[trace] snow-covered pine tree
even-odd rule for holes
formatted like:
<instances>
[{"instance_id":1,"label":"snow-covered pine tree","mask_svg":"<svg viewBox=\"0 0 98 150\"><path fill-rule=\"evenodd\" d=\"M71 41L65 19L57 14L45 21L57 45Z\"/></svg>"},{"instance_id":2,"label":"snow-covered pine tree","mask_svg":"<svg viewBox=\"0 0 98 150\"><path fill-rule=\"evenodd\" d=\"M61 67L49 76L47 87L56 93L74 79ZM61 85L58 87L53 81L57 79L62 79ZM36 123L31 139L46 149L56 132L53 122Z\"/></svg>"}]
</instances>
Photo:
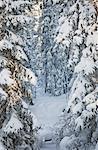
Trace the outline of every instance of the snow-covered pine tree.
<instances>
[{"instance_id":1,"label":"snow-covered pine tree","mask_svg":"<svg viewBox=\"0 0 98 150\"><path fill-rule=\"evenodd\" d=\"M44 1L43 14L44 21L43 30L43 38L42 47L44 54L44 58L45 85L45 91L50 93L54 95L58 95L65 94L67 91L67 87L72 77L75 65L79 62L81 53L81 45L82 47L84 46L83 41L83 35L76 32L78 28L79 12L77 1L73 0L66 1L68 0L61 1L57 0L54 1L50 0L52 1Z\"/></svg>"},{"instance_id":2,"label":"snow-covered pine tree","mask_svg":"<svg viewBox=\"0 0 98 150\"><path fill-rule=\"evenodd\" d=\"M22 37L25 42L25 48L24 50L27 54L30 60L30 64L34 73L36 73L36 74L38 77L42 69L42 63L41 48L41 28L40 24L42 12L42 7L41 9L42 3L40 0L36 1L38 0L34 0L33 2L32 0L32 6L31 11L27 12L29 11L26 11L26 14L29 14L31 21L31 22L29 25L28 23L27 30L24 30L23 35Z\"/></svg>"},{"instance_id":3,"label":"snow-covered pine tree","mask_svg":"<svg viewBox=\"0 0 98 150\"><path fill-rule=\"evenodd\" d=\"M77 17L77 13L76 9L78 8L78 24L71 41L71 45L73 45L78 48L74 49L70 49L70 54L68 64L68 71L70 68L71 74L71 83L69 84L71 88L68 100L68 108L67 110L69 114L65 113L65 118L67 115L66 124L63 129L67 131L67 132L64 131L65 138L61 141L61 150L66 150L64 149L73 150L77 149L82 150L87 149L85 150L92 149L92 150L97 146L98 138L97 133L98 135L98 125L97 121L98 117L98 89L97 85L98 73L97 75L98 69L98 17L98 2L94 1L85 0L81 1L77 0L79 1L74 1L74 3L70 9L71 14L68 15L70 19L70 22L75 23L73 22L74 15L75 13ZM76 27L76 24L73 25Z\"/></svg>"},{"instance_id":4,"label":"snow-covered pine tree","mask_svg":"<svg viewBox=\"0 0 98 150\"><path fill-rule=\"evenodd\" d=\"M52 94L53 95L60 95L64 93L66 93L66 78L65 80L66 69L65 65L67 60L66 57L66 46L65 46L61 43L57 42L56 38L58 33L59 23L58 21L62 13L61 13L64 6L63 7L63 2L59 1L55 2L51 0L50 1L48 0L49 1L44 1L43 7L43 11L42 15L44 19L43 30L42 34L43 34L42 48L44 61L44 66L45 84L45 92L48 92Z\"/></svg>"},{"instance_id":5,"label":"snow-covered pine tree","mask_svg":"<svg viewBox=\"0 0 98 150\"><path fill-rule=\"evenodd\" d=\"M30 12L26 11L26 15L29 15L30 17L30 25L29 23L27 27L26 25L26 30L23 31L23 33L19 32L19 36L20 34L21 36L24 41L24 50L28 57L30 61L30 63L29 64L36 76L37 76L38 80L37 85L32 89L33 97L34 99L36 96L36 89L40 89L36 87L41 87L42 89L43 79L43 71L44 73L43 64L43 59L41 47L42 41L42 26L41 22L43 21L42 19L42 15L43 1L39 0L33 0L32 3L32 7ZM30 88L28 89L31 89L31 87L29 86Z\"/></svg>"},{"instance_id":6,"label":"snow-covered pine tree","mask_svg":"<svg viewBox=\"0 0 98 150\"><path fill-rule=\"evenodd\" d=\"M30 16L26 14L27 11L30 12L32 7L32 0L21 0L23 1L17 0L18 1L10 0L1 0L0 3L0 109L0 149L5 150L9 149L10 150L27 149L25 148L31 149L35 149L37 150L36 143L35 132L33 128L33 116L29 110L28 109L28 105L23 101L25 96L25 86L24 86L26 82L35 85L36 81L36 78L32 71L27 67L29 63L29 60L27 56L24 51L24 42L21 36L23 32L30 23ZM27 97L29 98L28 95L27 93Z\"/></svg>"}]
</instances>

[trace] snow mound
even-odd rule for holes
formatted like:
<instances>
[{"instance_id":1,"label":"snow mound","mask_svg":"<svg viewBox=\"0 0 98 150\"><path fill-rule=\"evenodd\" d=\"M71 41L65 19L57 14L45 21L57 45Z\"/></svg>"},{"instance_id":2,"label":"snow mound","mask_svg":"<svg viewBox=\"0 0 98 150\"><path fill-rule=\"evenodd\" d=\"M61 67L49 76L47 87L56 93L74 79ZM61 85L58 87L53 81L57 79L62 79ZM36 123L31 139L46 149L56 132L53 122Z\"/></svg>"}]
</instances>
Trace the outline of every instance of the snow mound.
<instances>
[{"instance_id":1,"label":"snow mound","mask_svg":"<svg viewBox=\"0 0 98 150\"><path fill-rule=\"evenodd\" d=\"M18 116L14 113L13 113L10 120L9 120L8 124L4 127L4 131L8 133L11 132L17 133L18 130L23 128L23 125L22 124L17 117Z\"/></svg>"},{"instance_id":2,"label":"snow mound","mask_svg":"<svg viewBox=\"0 0 98 150\"><path fill-rule=\"evenodd\" d=\"M61 141L60 144L60 150L67 150L69 144L70 145L74 139L74 136L70 136L72 137L65 136ZM73 148L72 147L72 149L73 149Z\"/></svg>"},{"instance_id":3,"label":"snow mound","mask_svg":"<svg viewBox=\"0 0 98 150\"><path fill-rule=\"evenodd\" d=\"M15 80L11 79L11 72L7 69L3 69L0 73L0 84L3 85L1 84L6 85L4 84L10 85L14 83L14 81Z\"/></svg>"},{"instance_id":4,"label":"snow mound","mask_svg":"<svg viewBox=\"0 0 98 150\"><path fill-rule=\"evenodd\" d=\"M35 104L34 106L30 106L30 111L34 113L32 113L33 115L33 119L34 125L35 127L40 125L41 128L39 129L38 134L39 145L42 146L48 141L49 141L53 142L55 135L55 131L56 127L55 126L58 121L63 109L65 108L66 102L66 96L64 95L58 97L54 97L49 95L45 95L41 96L42 95L38 96L36 100L35 99ZM51 145L50 143L49 147ZM53 150L55 150L54 148Z\"/></svg>"},{"instance_id":5,"label":"snow mound","mask_svg":"<svg viewBox=\"0 0 98 150\"><path fill-rule=\"evenodd\" d=\"M97 142L95 149L96 150L98 150L98 144Z\"/></svg>"},{"instance_id":6,"label":"snow mound","mask_svg":"<svg viewBox=\"0 0 98 150\"><path fill-rule=\"evenodd\" d=\"M0 87L0 95L7 97L7 93Z\"/></svg>"},{"instance_id":7,"label":"snow mound","mask_svg":"<svg viewBox=\"0 0 98 150\"><path fill-rule=\"evenodd\" d=\"M6 150L1 142L0 143L0 150Z\"/></svg>"}]
</instances>

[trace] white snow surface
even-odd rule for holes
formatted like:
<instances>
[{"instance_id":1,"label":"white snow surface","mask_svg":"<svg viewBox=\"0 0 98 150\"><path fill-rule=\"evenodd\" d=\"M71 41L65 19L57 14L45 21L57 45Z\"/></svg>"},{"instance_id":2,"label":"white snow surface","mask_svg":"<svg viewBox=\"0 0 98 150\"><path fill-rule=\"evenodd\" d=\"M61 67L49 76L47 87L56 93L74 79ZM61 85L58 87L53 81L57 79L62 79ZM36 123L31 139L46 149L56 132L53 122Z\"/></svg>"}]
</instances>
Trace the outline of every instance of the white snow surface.
<instances>
[{"instance_id":1,"label":"white snow surface","mask_svg":"<svg viewBox=\"0 0 98 150\"><path fill-rule=\"evenodd\" d=\"M13 113L10 120L9 120L8 124L4 127L4 131L8 133L11 132L17 132L19 128L20 129L21 128L22 130L23 126L22 123L18 120L17 115L14 113Z\"/></svg>"},{"instance_id":2,"label":"white snow surface","mask_svg":"<svg viewBox=\"0 0 98 150\"><path fill-rule=\"evenodd\" d=\"M0 150L6 150L1 142L0 143Z\"/></svg>"},{"instance_id":3,"label":"white snow surface","mask_svg":"<svg viewBox=\"0 0 98 150\"><path fill-rule=\"evenodd\" d=\"M8 96L6 92L0 87L0 95L7 97Z\"/></svg>"},{"instance_id":4,"label":"white snow surface","mask_svg":"<svg viewBox=\"0 0 98 150\"><path fill-rule=\"evenodd\" d=\"M7 69L3 69L0 73L0 84L3 85L1 84L5 85L4 84L10 85L14 83L14 81L15 80L11 79L11 72Z\"/></svg>"},{"instance_id":5,"label":"white snow surface","mask_svg":"<svg viewBox=\"0 0 98 150\"><path fill-rule=\"evenodd\" d=\"M43 147L42 148L41 150L56 150L56 145L53 143L49 143L45 142L45 140L49 140L53 139L55 132L55 126L56 124L59 120L60 115L62 114L62 110L65 108L66 102L66 95L64 95L56 97L51 96L47 95L42 95L44 96L38 96L36 100L35 98L35 102L34 106L31 106L30 109L36 117L36 118L38 122L38 126L42 127L41 128L38 132L38 136L41 143L39 144Z\"/></svg>"},{"instance_id":6,"label":"white snow surface","mask_svg":"<svg viewBox=\"0 0 98 150\"><path fill-rule=\"evenodd\" d=\"M59 117L63 109L64 107L65 109L65 105L66 99L65 95L57 97L48 96L44 96L40 97L35 100L35 104L32 108L33 112L36 116L38 118L39 122L40 123L42 127L53 127L54 124L58 121L58 117Z\"/></svg>"},{"instance_id":7,"label":"white snow surface","mask_svg":"<svg viewBox=\"0 0 98 150\"><path fill-rule=\"evenodd\" d=\"M55 144L47 143L46 142L40 150L58 150Z\"/></svg>"},{"instance_id":8,"label":"white snow surface","mask_svg":"<svg viewBox=\"0 0 98 150\"><path fill-rule=\"evenodd\" d=\"M28 68L24 67L24 71L20 73L21 79L27 82L29 81L32 85L36 85L37 81L37 78L33 72ZM25 73L25 77L24 75Z\"/></svg>"},{"instance_id":9,"label":"white snow surface","mask_svg":"<svg viewBox=\"0 0 98 150\"><path fill-rule=\"evenodd\" d=\"M95 150L98 150L98 141L95 148Z\"/></svg>"}]
</instances>

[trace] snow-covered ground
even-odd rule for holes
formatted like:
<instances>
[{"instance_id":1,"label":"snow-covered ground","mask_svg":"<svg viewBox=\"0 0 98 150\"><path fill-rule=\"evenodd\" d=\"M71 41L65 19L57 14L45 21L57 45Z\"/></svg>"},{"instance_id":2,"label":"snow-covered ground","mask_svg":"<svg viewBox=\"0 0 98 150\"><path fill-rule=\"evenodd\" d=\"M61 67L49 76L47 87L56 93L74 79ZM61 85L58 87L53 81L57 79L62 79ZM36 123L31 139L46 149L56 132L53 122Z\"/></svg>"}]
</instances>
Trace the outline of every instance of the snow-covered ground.
<instances>
[{"instance_id":1,"label":"snow-covered ground","mask_svg":"<svg viewBox=\"0 0 98 150\"><path fill-rule=\"evenodd\" d=\"M46 140L51 140L53 138L55 131L55 125L59 120L60 114L62 114L62 110L65 108L66 102L66 96L64 95L57 97L55 97L47 95L42 95L44 96L38 96L34 103L35 103L35 105L31 107L30 108L33 113L36 117L37 118L37 122L36 122L35 126L39 124L40 127L41 125L41 128L38 133L40 135L38 135L41 140L42 140L44 144L42 144L42 149L40 150L57 150L56 147L56 145L54 143L44 142Z\"/></svg>"},{"instance_id":2,"label":"snow-covered ground","mask_svg":"<svg viewBox=\"0 0 98 150\"><path fill-rule=\"evenodd\" d=\"M65 109L65 99L66 101L65 95L57 97L43 96L36 99L35 104L32 108L32 110L35 115L38 119L38 121L41 125L43 128L48 127L53 127L54 124L58 121L58 117L59 117L63 109L64 107Z\"/></svg>"},{"instance_id":3,"label":"snow-covered ground","mask_svg":"<svg viewBox=\"0 0 98 150\"><path fill-rule=\"evenodd\" d=\"M44 143L43 147L39 150L58 150L55 144L49 143Z\"/></svg>"}]
</instances>

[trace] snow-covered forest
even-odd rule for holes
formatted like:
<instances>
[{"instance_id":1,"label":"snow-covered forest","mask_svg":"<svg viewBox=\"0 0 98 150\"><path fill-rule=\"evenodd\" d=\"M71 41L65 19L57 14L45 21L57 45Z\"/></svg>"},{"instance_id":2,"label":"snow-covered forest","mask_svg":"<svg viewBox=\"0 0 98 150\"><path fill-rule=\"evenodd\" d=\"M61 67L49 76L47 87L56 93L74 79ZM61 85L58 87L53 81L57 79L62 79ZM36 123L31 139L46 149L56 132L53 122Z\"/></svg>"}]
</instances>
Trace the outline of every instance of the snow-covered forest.
<instances>
[{"instance_id":1,"label":"snow-covered forest","mask_svg":"<svg viewBox=\"0 0 98 150\"><path fill-rule=\"evenodd\" d=\"M0 150L98 150L98 0L0 0Z\"/></svg>"}]
</instances>

